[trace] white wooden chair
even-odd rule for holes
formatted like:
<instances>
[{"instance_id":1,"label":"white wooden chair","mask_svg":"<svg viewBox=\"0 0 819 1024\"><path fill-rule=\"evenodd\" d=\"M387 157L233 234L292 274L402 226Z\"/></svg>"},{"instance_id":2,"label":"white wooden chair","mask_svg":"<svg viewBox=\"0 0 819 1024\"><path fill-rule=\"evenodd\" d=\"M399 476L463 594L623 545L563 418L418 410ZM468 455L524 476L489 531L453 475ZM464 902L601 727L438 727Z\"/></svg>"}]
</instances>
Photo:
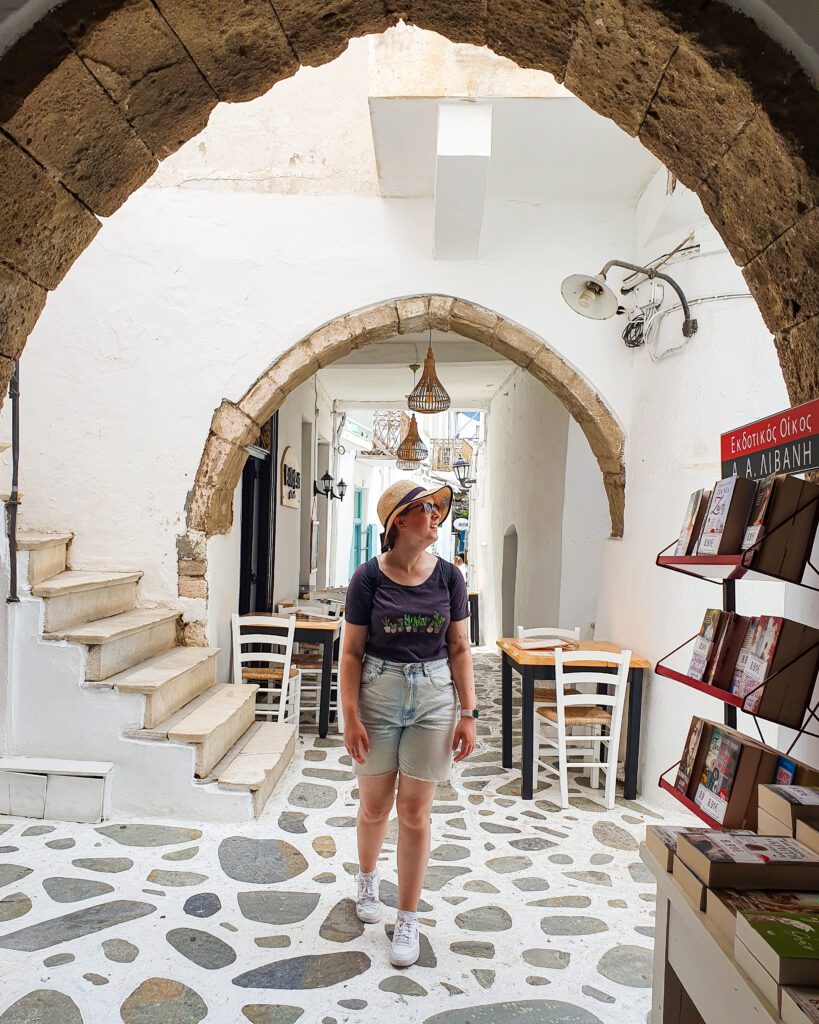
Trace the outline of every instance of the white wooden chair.
<instances>
[{"instance_id":1,"label":"white wooden chair","mask_svg":"<svg viewBox=\"0 0 819 1024\"><path fill-rule=\"evenodd\" d=\"M301 673L300 694L308 699L302 705L302 710L307 710L315 713L316 725L319 719L322 663L320 648L309 644L297 644L293 656L293 663ZM330 606L322 602L309 602L301 600L293 604L286 602L278 605L277 609L285 613L301 613L317 618L341 620L341 628L339 636L339 651L343 642L344 624L340 603ZM331 695L330 711L336 710L340 722L339 731L342 731L340 700L338 690L338 663L334 660L332 670L332 679L335 685L335 696Z\"/></svg>"},{"instance_id":2,"label":"white wooden chair","mask_svg":"<svg viewBox=\"0 0 819 1024\"><path fill-rule=\"evenodd\" d=\"M233 683L253 682L261 684L257 692L256 716L266 716L278 722L291 722L298 728L300 709L301 675L299 668L292 664L296 616L243 615L233 614L231 620L232 631Z\"/></svg>"},{"instance_id":3,"label":"white wooden chair","mask_svg":"<svg viewBox=\"0 0 819 1024\"><path fill-rule=\"evenodd\" d=\"M535 627L528 629L518 625L515 630L516 639L560 639L580 643L580 626L570 630L554 627ZM555 687L553 683L535 683L534 696L534 704L535 714L539 706L556 706L556 700ZM575 694L579 692L576 688L569 686L565 692Z\"/></svg>"},{"instance_id":4,"label":"white wooden chair","mask_svg":"<svg viewBox=\"0 0 819 1024\"><path fill-rule=\"evenodd\" d=\"M535 778L542 772L558 776L561 807L568 808L568 770L590 769L591 788L598 788L601 767L605 772L604 802L608 809L614 807L621 723L631 657L631 651L627 650L616 655L590 650L565 651L557 650L555 654L555 675L556 705L535 708ZM618 665L616 673L602 671L579 671L570 675L564 671L566 666L578 662L595 662ZM570 693L567 684L568 677L574 682L606 686L606 693ZM589 729L591 734L578 735L572 731L578 728ZM569 753L583 755L578 759L570 758ZM557 758L557 768L548 761Z\"/></svg>"}]
</instances>

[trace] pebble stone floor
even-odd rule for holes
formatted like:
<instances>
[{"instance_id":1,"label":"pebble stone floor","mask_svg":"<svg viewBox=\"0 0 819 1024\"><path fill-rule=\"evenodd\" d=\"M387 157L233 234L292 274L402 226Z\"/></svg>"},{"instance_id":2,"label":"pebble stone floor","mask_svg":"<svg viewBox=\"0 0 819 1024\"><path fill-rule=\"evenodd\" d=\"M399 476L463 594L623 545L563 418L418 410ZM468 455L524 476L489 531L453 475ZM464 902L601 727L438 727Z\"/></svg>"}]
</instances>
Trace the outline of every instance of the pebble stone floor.
<instances>
[{"instance_id":1,"label":"pebble stone floor","mask_svg":"<svg viewBox=\"0 0 819 1024\"><path fill-rule=\"evenodd\" d=\"M478 749L437 792L433 810L432 852L419 911L423 948L419 963L403 971L390 966L388 940L395 917L397 820L391 821L382 860L384 916L379 924L363 926L354 915L356 793L351 764L339 736L302 735L296 755L259 821L244 824L189 826L148 821L118 821L100 826L1 819L0 833L0 1024L195 1024L200 1021L263 1024L331 1024L388 1019L439 1024L505 1024L510 1021L561 1024L644 1024L649 1012L655 888L637 853L647 820L662 820L654 809L620 798L611 813L602 806L602 793L573 782L568 811L556 806L554 789L543 785L526 804L518 798L519 774L501 767L499 659L479 652L474 659L481 717Z\"/></svg>"}]
</instances>

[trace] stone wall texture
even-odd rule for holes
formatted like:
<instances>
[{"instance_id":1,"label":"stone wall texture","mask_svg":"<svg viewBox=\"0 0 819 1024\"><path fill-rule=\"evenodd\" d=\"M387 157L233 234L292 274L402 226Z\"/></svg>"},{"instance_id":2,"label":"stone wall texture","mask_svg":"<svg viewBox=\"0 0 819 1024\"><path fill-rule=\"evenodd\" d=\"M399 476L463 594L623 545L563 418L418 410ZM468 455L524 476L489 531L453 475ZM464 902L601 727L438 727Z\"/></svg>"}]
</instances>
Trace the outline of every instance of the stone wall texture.
<instances>
[{"instance_id":1,"label":"stone wall texture","mask_svg":"<svg viewBox=\"0 0 819 1024\"><path fill-rule=\"evenodd\" d=\"M817 90L795 62L748 19L721 4L678 0L355 0L70 0L40 20L0 61L0 357L5 363L19 355L49 289L54 289L98 229L98 216L108 216L150 175L157 162L199 132L216 102L249 100L305 65L319 65L335 58L353 36L380 32L402 19L456 40L485 45L522 66L548 70L592 107L641 140L684 184L695 190L746 277L776 344L790 398L798 403L819 393L819 354L815 344L819 294L819 147Z\"/></svg>"}]
</instances>

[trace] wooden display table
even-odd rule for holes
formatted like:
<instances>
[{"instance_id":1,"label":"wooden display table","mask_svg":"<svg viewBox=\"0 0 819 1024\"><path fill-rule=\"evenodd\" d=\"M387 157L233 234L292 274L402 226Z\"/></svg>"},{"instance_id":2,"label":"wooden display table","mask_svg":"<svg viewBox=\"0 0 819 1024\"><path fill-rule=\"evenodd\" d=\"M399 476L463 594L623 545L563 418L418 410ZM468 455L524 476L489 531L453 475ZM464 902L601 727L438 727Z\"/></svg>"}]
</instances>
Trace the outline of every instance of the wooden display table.
<instances>
[{"instance_id":1,"label":"wooden display table","mask_svg":"<svg viewBox=\"0 0 819 1024\"><path fill-rule=\"evenodd\" d=\"M778 1014L735 963L731 944L715 930L709 920L691 904L669 871L641 844L639 857L655 876L657 883L653 982L651 1024L678 1024L677 1009L670 989L678 980L706 1024L781 1024Z\"/></svg>"},{"instance_id":2,"label":"wooden display table","mask_svg":"<svg viewBox=\"0 0 819 1024\"><path fill-rule=\"evenodd\" d=\"M496 641L502 653L502 708L503 766L512 769L512 668L522 676L522 768L521 795L523 799L533 799L534 751L534 689L536 679L554 680L555 653L521 649L515 638L502 638ZM651 661L633 653L630 664L625 759L624 798L632 800L636 798L642 703L643 671L651 668ZM619 654L624 648L610 641L591 640L579 642L583 649ZM589 667L600 670L602 662L572 662L572 668Z\"/></svg>"}]
</instances>

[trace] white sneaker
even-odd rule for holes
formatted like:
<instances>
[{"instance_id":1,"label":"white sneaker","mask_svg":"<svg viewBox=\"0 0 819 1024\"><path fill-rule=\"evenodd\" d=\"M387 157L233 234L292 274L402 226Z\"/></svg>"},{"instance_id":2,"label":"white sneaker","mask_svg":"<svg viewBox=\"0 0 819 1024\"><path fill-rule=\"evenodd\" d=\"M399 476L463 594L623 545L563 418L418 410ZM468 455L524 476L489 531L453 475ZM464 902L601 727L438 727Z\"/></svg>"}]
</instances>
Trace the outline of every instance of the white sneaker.
<instances>
[{"instance_id":1,"label":"white sneaker","mask_svg":"<svg viewBox=\"0 0 819 1024\"><path fill-rule=\"evenodd\" d=\"M415 963L420 955L420 943L418 926L416 918L406 918L399 912L396 922L392 943L390 958L392 965L398 967L407 967Z\"/></svg>"},{"instance_id":2,"label":"white sneaker","mask_svg":"<svg viewBox=\"0 0 819 1024\"><path fill-rule=\"evenodd\" d=\"M357 887L356 912L358 919L366 923L374 923L380 920L381 912L381 904L379 896L379 875L377 871L370 877L364 876L360 873L356 874Z\"/></svg>"}]
</instances>

